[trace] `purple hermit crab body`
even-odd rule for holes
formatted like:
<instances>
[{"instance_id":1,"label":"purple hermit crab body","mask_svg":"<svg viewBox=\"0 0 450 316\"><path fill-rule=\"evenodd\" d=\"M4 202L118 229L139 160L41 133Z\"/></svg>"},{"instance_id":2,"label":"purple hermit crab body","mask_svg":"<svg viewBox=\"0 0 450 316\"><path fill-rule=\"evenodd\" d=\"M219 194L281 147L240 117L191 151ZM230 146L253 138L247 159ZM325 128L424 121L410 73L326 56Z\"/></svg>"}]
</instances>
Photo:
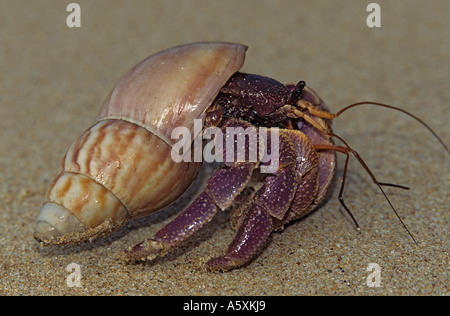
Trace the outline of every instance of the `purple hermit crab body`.
<instances>
[{"instance_id":1,"label":"purple hermit crab body","mask_svg":"<svg viewBox=\"0 0 450 316\"><path fill-rule=\"evenodd\" d=\"M305 87L299 91L297 86L291 85L285 86L272 79L255 75L236 73L221 90L217 98L207 112L205 126L215 125L223 131L223 141L221 145L225 166L215 171L208 180L205 189L192 204L153 237L127 250L125 255L131 259L151 259L169 252L211 220L218 211L232 209L232 224L237 230L236 236L225 255L208 261L207 265L210 270L227 270L241 266L249 262L263 247L272 232L283 229L284 225L307 214L316 208L326 197L334 176L335 166L335 152L315 151L314 144L332 145L331 141L328 137L305 122L294 113L293 109L298 102L306 102L322 110L327 111L326 106L313 91ZM254 126L270 128L278 127L278 134L267 137L269 142L278 141L279 155L272 155L272 159L277 159L278 168L269 173L262 173L259 168L272 162L239 160L237 156L238 148L234 147L232 159L228 159L226 128L240 128L244 131ZM315 121L326 129L331 130L327 120L312 116ZM247 159L252 146L249 139L245 139L244 146ZM253 188L253 193L242 193L249 187ZM237 143L237 134L231 135Z\"/></svg>"},{"instance_id":2,"label":"purple hermit crab body","mask_svg":"<svg viewBox=\"0 0 450 316\"><path fill-rule=\"evenodd\" d=\"M156 233L154 237L126 250L124 254L127 259L138 260L165 255L191 236L214 217L218 211L232 210L231 222L237 230L236 236L223 256L209 260L207 266L212 270L227 270L245 265L261 251L272 232L283 228L285 224L311 212L325 199L333 181L335 169L335 152L331 150L332 142L327 132L331 132L331 120L327 116L328 110L323 101L301 81L296 85L284 85L270 78L237 72L243 65L246 49L243 45L227 43L196 43L173 48L151 56L136 66L125 75L107 98L94 125L84 133L67 151L61 170L48 192L35 228L35 238L45 244L77 242L102 236L121 226L130 219L145 216L160 209L176 200L193 181L199 166L198 162L173 162L169 151L175 145L170 133L177 127L183 126L193 133L193 123L196 118L202 120L205 129L213 127L223 131L223 137L213 139L225 164L211 175L203 192L169 224ZM231 152L226 145L230 137L225 131L230 128L245 130L251 128L268 131L265 141L266 150L276 143L277 152L259 156L255 161L237 159L237 148ZM256 139L257 146L248 138L243 137L245 143L237 144L238 135L234 134L231 142L242 148L247 157L254 148L262 152L260 139ZM271 164L274 159L277 167L269 172L260 172L264 167Z\"/></svg>"}]
</instances>

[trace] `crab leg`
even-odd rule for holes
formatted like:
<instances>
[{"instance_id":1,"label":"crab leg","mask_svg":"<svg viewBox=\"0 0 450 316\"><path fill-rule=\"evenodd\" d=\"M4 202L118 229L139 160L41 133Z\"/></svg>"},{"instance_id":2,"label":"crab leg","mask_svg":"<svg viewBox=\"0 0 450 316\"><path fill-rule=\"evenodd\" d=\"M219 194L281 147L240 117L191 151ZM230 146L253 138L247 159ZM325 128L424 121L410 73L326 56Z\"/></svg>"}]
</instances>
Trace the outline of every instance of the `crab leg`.
<instances>
[{"instance_id":1,"label":"crab leg","mask_svg":"<svg viewBox=\"0 0 450 316\"><path fill-rule=\"evenodd\" d=\"M224 271L239 267L251 261L256 254L263 248L272 231L276 228L274 225L277 220L282 220L286 214L295 195L298 181L299 181L296 171L297 164L296 159L295 150L292 139L286 133L280 133L280 162L278 171L273 175L267 177L264 182L263 186L258 190L250 207L245 214L242 222L234 239L230 245L225 255L208 261L207 265L210 270Z\"/></svg>"},{"instance_id":2,"label":"crab leg","mask_svg":"<svg viewBox=\"0 0 450 316\"><path fill-rule=\"evenodd\" d=\"M265 207L257 202L254 202L246 213L243 224L239 228L236 237L230 245L225 255L217 258L210 259L207 263L208 269L215 271L226 271L243 265L250 261L262 248L273 230L272 219Z\"/></svg>"},{"instance_id":3,"label":"crab leg","mask_svg":"<svg viewBox=\"0 0 450 316\"><path fill-rule=\"evenodd\" d=\"M151 260L158 256L162 256L168 253L210 221L219 209L224 210L230 206L236 196L238 196L246 186L251 177L254 166L253 163L245 163L232 166L229 168L216 170L211 176L208 181L205 189L196 199L193 203L162 229L155 234L155 236L125 250L125 257L129 260L143 260L147 258Z\"/></svg>"}]
</instances>

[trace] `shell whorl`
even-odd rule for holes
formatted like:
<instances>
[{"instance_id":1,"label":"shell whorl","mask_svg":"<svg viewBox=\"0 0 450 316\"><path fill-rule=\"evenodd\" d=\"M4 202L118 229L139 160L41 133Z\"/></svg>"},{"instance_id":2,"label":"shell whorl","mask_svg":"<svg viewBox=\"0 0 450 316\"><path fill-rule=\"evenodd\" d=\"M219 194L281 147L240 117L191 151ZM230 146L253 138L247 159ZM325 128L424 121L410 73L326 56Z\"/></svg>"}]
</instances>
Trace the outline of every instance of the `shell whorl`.
<instances>
[{"instance_id":1,"label":"shell whorl","mask_svg":"<svg viewBox=\"0 0 450 316\"><path fill-rule=\"evenodd\" d=\"M145 216L166 206L179 197L193 181L199 167L197 162L174 162L171 157L171 148L175 141L171 139L171 132L176 127L184 126L190 130L192 138L194 119L203 119L206 111L228 79L243 66L246 47L238 44L224 43L195 43L175 47L149 57L131 69L119 82L106 99L94 125L83 133L69 148L63 160L61 171L49 189L35 228L35 238L45 243L56 243L75 242L103 235L122 225L131 218Z\"/></svg>"},{"instance_id":2,"label":"shell whorl","mask_svg":"<svg viewBox=\"0 0 450 316\"><path fill-rule=\"evenodd\" d=\"M122 120L105 120L99 122L82 134L80 138L69 148L63 161L62 171L84 174L113 193L124 204L131 218L138 217L143 213L150 213L163 207L171 202L183 192L189 184L184 184L186 178L192 179L194 175L192 171L197 169L190 163L174 163L171 157L171 148L161 139L145 129L135 124Z\"/></svg>"},{"instance_id":3,"label":"shell whorl","mask_svg":"<svg viewBox=\"0 0 450 316\"><path fill-rule=\"evenodd\" d=\"M98 116L98 120L115 118L128 120L144 127L158 136L172 146L175 142L170 138L173 128L183 126L193 130L193 119L204 119L206 111L228 79L243 66L247 47L239 44L228 43L204 42L173 47L167 50L149 57L130 70L119 82L106 99Z\"/></svg>"}]
</instances>

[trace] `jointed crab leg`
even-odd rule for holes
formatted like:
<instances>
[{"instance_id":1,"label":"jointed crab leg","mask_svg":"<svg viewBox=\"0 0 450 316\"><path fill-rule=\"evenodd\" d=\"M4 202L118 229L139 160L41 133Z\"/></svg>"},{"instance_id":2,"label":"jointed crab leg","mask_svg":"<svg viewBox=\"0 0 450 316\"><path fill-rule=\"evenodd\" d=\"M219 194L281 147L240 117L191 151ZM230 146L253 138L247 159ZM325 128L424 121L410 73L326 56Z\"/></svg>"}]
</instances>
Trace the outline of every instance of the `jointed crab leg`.
<instances>
[{"instance_id":1,"label":"jointed crab leg","mask_svg":"<svg viewBox=\"0 0 450 316\"><path fill-rule=\"evenodd\" d=\"M249 262L264 246L267 240L274 228L273 216L276 214L282 219L289 208L296 191L297 180L295 176L294 165L289 165L275 176L266 178L264 186L257 192L249 209L244 216L243 221L234 239L230 245L225 255L210 260L206 263L210 270L215 270L226 271L243 265Z\"/></svg>"},{"instance_id":2,"label":"jointed crab leg","mask_svg":"<svg viewBox=\"0 0 450 316\"><path fill-rule=\"evenodd\" d=\"M145 260L146 258L151 260L159 256L165 255L180 244L184 240L188 238L205 224L211 220L217 212L217 207L205 191L197 197L197 198L186 210L181 213L171 222L158 232L156 234L153 238L147 239L136 245L125 250L124 255L127 260Z\"/></svg>"},{"instance_id":3,"label":"jointed crab leg","mask_svg":"<svg viewBox=\"0 0 450 316\"><path fill-rule=\"evenodd\" d=\"M397 212L386 194L381 186L389 186L404 189L409 189L408 187L400 185L389 183L379 182L375 177L363 160L356 151L351 148L343 139L335 134L331 133L329 134L336 137L342 141L345 145L345 147L333 145L315 145L314 147L318 150L334 150L345 154L346 157L343 176L340 190L339 195L339 200L341 204L347 212L351 217L356 227L359 229L359 226L356 220L345 203L343 197L343 193L344 189L348 163L349 159L349 154L352 153L352 154L366 171L380 190L393 211L396 216L399 220L402 225L415 243L418 244L414 237L405 224Z\"/></svg>"},{"instance_id":4,"label":"jointed crab leg","mask_svg":"<svg viewBox=\"0 0 450 316\"><path fill-rule=\"evenodd\" d=\"M252 163L244 163L225 169L217 169L211 176L204 191L199 195L193 203L162 229L156 233L154 237L146 240L133 247L131 247L124 252L127 259L131 260L154 259L157 255L161 256L168 253L210 221L219 209L225 210L232 202L236 196L240 194L247 184L250 179L254 167ZM233 181L229 181L232 177Z\"/></svg>"},{"instance_id":5,"label":"jointed crab leg","mask_svg":"<svg viewBox=\"0 0 450 316\"><path fill-rule=\"evenodd\" d=\"M298 172L297 153L295 149L294 141L298 141L292 134L281 132L279 140L280 142L280 162L278 171L266 178L262 187L257 191L249 208L245 214L241 225L234 239L230 245L225 255L211 260L207 262L208 269L215 270L225 271L247 264L263 248L272 231L276 230L277 221L282 221L286 215L296 194L302 174Z\"/></svg>"},{"instance_id":6,"label":"jointed crab leg","mask_svg":"<svg viewBox=\"0 0 450 316\"><path fill-rule=\"evenodd\" d=\"M262 248L273 230L272 219L265 207L258 202L254 202L246 213L244 219L243 223L240 227L233 241L230 245L226 254L220 257L211 259L207 263L208 269L218 271L216 270L224 271L241 266L250 261Z\"/></svg>"}]
</instances>

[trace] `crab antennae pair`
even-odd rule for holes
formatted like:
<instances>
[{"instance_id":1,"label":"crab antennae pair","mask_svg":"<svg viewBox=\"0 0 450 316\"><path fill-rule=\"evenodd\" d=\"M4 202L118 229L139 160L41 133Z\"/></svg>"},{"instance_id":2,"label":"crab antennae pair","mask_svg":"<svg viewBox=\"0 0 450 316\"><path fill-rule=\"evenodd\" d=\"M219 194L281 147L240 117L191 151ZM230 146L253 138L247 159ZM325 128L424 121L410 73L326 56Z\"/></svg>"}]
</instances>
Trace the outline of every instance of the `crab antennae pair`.
<instances>
[{"instance_id":1,"label":"crab antennae pair","mask_svg":"<svg viewBox=\"0 0 450 316\"><path fill-rule=\"evenodd\" d=\"M346 141L339 136L333 133L324 130L313 123L313 126L330 136L338 139L346 146L322 145L315 145L316 150L333 150L338 151L347 155L344 168L344 172L341 186L339 194L339 201L350 216L358 230L359 226L356 220L345 203L343 198L343 194L349 158L349 152L354 156L376 184L389 204L394 213L410 236L416 245L418 243L403 221L390 201L387 195L382 188L382 186L390 186L405 189L409 189L409 187L389 183L379 182L375 177L359 154L348 145ZM314 107L304 103L299 103L299 106L307 110L310 114L332 120L348 110L357 106L364 105L373 105L387 108L402 112L413 118L427 128L431 133L441 144L450 156L450 152L448 147L432 128L419 118L405 110L394 106L378 102L367 101L363 101L348 105L335 114L319 110ZM304 113L302 116L308 121L314 121Z\"/></svg>"}]
</instances>

